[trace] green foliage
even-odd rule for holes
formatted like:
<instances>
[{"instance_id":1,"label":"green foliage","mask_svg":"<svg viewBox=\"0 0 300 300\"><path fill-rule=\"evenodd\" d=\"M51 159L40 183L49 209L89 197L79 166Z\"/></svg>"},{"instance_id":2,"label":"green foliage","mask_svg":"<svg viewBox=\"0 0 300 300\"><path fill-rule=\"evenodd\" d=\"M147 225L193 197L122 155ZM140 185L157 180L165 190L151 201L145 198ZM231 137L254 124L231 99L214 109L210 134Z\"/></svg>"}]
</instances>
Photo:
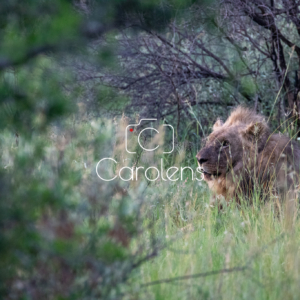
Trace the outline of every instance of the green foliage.
<instances>
[{"instance_id":1,"label":"green foliage","mask_svg":"<svg viewBox=\"0 0 300 300\"><path fill-rule=\"evenodd\" d=\"M95 173L95 165L101 157L111 152L109 137L113 135L111 125L103 126L97 120L86 126L75 118L77 89L70 89L75 79L60 64L65 57L85 52L86 44L94 35L98 37L107 32L123 24L122 18L128 13L145 14L145 25L161 29L170 20L172 13L170 9L154 1L99 1L94 3L94 10L89 19L70 1L59 0L49 1L30 1L22 2L9 0L0 4L0 77L0 128L1 167L0 172L0 268L0 297L8 299L104 299L115 298L120 295L119 285L127 279L130 273L156 246L156 240L152 239L151 247L137 243L143 231L141 196L145 186L143 182L131 191L131 196L124 194L124 187L116 183L101 183ZM100 86L98 93L99 107L104 110L120 109L126 100L109 89ZM114 54L112 47L101 48L98 62L110 65ZM132 247L131 243L136 243L137 247Z\"/></svg>"},{"instance_id":2,"label":"green foliage","mask_svg":"<svg viewBox=\"0 0 300 300\"><path fill-rule=\"evenodd\" d=\"M296 216L297 209L290 215L283 205L279 209L272 203L256 205L250 207L247 205L242 209L233 203L220 213L217 208L211 207L199 199L202 191L195 195L199 188L188 186L194 196L185 200L188 205L183 206L184 214L194 216L180 224L173 214L176 195L179 191L175 189L169 203L161 208L161 216L156 222L157 231L162 228L161 234L168 241L170 246L163 250L160 256L142 266L131 278L132 292L134 297L141 299L213 299L217 298L228 299L267 299L280 299L284 298L295 299L299 297L298 280L299 262L298 264L299 221Z\"/></svg>"},{"instance_id":3,"label":"green foliage","mask_svg":"<svg viewBox=\"0 0 300 300\"><path fill-rule=\"evenodd\" d=\"M97 89L97 101L100 109L104 111L105 110L110 113L119 112L119 111L123 111L125 107L129 104L129 99L124 95L119 94L114 90L108 87L103 86L99 85Z\"/></svg>"},{"instance_id":4,"label":"green foliage","mask_svg":"<svg viewBox=\"0 0 300 300\"><path fill-rule=\"evenodd\" d=\"M165 168L181 165L196 166L195 155L200 145L199 132L208 133L210 124L203 125L194 112L195 121L189 122L177 136L174 153L168 155L160 152L152 156L140 150L132 157L125 152L124 131L129 119L91 118L80 104L82 88L77 81L76 67L90 54L91 64L116 68L116 29L125 26L128 15L135 20L138 28L161 30L182 10L199 1L165 0L91 1L90 13L81 6L85 1L54 0L50 1L21 1L7 0L0 4L0 156L0 297L4 299L136 299L144 298L165 299L201 297L207 299L222 297L227 299L256 296L282 299L290 284L297 297L297 263L298 221L295 217L291 226L286 215L280 211L279 218L271 205L237 208L234 204L223 212L209 206L209 192L202 182L192 181L189 175L181 182L148 182L142 175L140 180L129 182L118 180L103 182L97 176L95 168L101 157L113 157L118 163L111 171L118 172L121 167L144 166L158 166L162 159ZM143 284L149 281L244 264L254 251L277 237L282 232L287 232L285 240L279 240L277 245L251 261L251 270L260 282L276 285L277 289L261 288L254 294L255 283L244 274L237 281L234 273L228 276L218 275L195 286L192 280L177 286L159 285L144 289ZM121 112L130 99L124 94L107 87L98 73L95 91L97 102L93 108L95 115L98 111L107 116L111 113ZM248 79L241 86L248 93L254 92L255 84ZM218 89L218 85L204 89L207 99ZM133 149L138 149L136 142L137 131L128 139ZM102 38L106 41L95 52L92 47ZM279 285L283 272L287 278L283 290ZM64 65L69 60L74 62L73 69ZM167 133L164 140L170 143L171 135ZM237 66L237 73L244 69ZM164 121L173 121L171 116ZM108 170L100 166L101 171Z\"/></svg>"}]
</instances>

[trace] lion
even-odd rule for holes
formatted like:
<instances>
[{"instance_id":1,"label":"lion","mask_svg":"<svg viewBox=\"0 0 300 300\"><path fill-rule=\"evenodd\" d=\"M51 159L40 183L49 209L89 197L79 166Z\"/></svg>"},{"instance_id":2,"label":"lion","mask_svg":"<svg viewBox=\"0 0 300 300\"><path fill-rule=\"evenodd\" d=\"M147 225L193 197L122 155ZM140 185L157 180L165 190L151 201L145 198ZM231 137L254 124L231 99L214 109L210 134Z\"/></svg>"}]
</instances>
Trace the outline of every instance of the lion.
<instances>
[{"instance_id":1,"label":"lion","mask_svg":"<svg viewBox=\"0 0 300 300\"><path fill-rule=\"evenodd\" d=\"M300 160L300 148L297 142L280 133L276 134L272 133L264 117L250 109L239 106L233 110L224 124L219 118L213 126L213 131L208 137L205 146L196 155L199 167L203 174L205 180L215 196L214 198L224 198L228 202L233 199L240 203L240 199L247 199L247 201L252 201L253 197L258 190L260 198L272 194L280 198L295 190L299 182Z\"/></svg>"}]
</instances>

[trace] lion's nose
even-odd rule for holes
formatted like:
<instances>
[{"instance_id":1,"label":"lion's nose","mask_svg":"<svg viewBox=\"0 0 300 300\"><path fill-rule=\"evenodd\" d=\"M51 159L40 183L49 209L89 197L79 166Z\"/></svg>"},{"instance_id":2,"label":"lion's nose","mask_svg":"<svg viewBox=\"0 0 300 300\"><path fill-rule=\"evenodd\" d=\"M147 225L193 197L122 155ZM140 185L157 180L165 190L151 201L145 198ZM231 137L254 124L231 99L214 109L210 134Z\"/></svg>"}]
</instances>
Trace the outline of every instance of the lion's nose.
<instances>
[{"instance_id":1,"label":"lion's nose","mask_svg":"<svg viewBox=\"0 0 300 300\"><path fill-rule=\"evenodd\" d=\"M199 161L200 165L206 162L207 161L209 160L207 159L201 158L197 161Z\"/></svg>"}]
</instances>

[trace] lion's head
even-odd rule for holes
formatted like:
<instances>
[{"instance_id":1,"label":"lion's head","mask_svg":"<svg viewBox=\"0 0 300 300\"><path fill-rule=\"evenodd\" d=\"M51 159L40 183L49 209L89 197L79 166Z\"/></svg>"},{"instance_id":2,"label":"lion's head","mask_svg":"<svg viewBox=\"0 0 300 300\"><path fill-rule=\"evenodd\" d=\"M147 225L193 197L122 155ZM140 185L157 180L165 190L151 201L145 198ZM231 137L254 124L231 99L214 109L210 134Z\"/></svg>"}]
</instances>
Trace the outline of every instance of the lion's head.
<instances>
[{"instance_id":1,"label":"lion's head","mask_svg":"<svg viewBox=\"0 0 300 300\"><path fill-rule=\"evenodd\" d=\"M205 147L200 150L196 156L200 168L203 172L205 181L210 181L219 177L223 177L238 164L242 164L245 158L245 155L249 155L253 156L255 152L259 152L263 150L270 133L269 128L263 116L257 114L253 111L242 107L237 107L231 114L224 124L219 118L213 126L213 132L208 136Z\"/></svg>"}]
</instances>

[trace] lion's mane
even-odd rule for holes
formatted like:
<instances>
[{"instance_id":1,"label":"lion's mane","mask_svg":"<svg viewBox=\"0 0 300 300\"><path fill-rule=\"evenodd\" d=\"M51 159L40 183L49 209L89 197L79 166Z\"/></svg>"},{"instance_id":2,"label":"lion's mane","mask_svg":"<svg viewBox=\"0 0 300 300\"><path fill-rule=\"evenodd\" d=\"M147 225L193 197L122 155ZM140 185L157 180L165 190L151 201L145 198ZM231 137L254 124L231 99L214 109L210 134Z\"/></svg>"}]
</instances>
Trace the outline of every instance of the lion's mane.
<instances>
[{"instance_id":1,"label":"lion's mane","mask_svg":"<svg viewBox=\"0 0 300 300\"><path fill-rule=\"evenodd\" d=\"M242 197L248 199L253 198L254 192L260 190L264 195L268 194L285 195L289 191L297 186L299 182L300 156L300 148L298 144L287 136L280 133L276 134L271 132L269 127L264 117L252 110L242 107L238 107L232 111L225 123L218 119L214 125L212 133L208 136L206 144L196 155L199 165L210 188L216 196L222 196L228 201Z\"/></svg>"}]
</instances>

